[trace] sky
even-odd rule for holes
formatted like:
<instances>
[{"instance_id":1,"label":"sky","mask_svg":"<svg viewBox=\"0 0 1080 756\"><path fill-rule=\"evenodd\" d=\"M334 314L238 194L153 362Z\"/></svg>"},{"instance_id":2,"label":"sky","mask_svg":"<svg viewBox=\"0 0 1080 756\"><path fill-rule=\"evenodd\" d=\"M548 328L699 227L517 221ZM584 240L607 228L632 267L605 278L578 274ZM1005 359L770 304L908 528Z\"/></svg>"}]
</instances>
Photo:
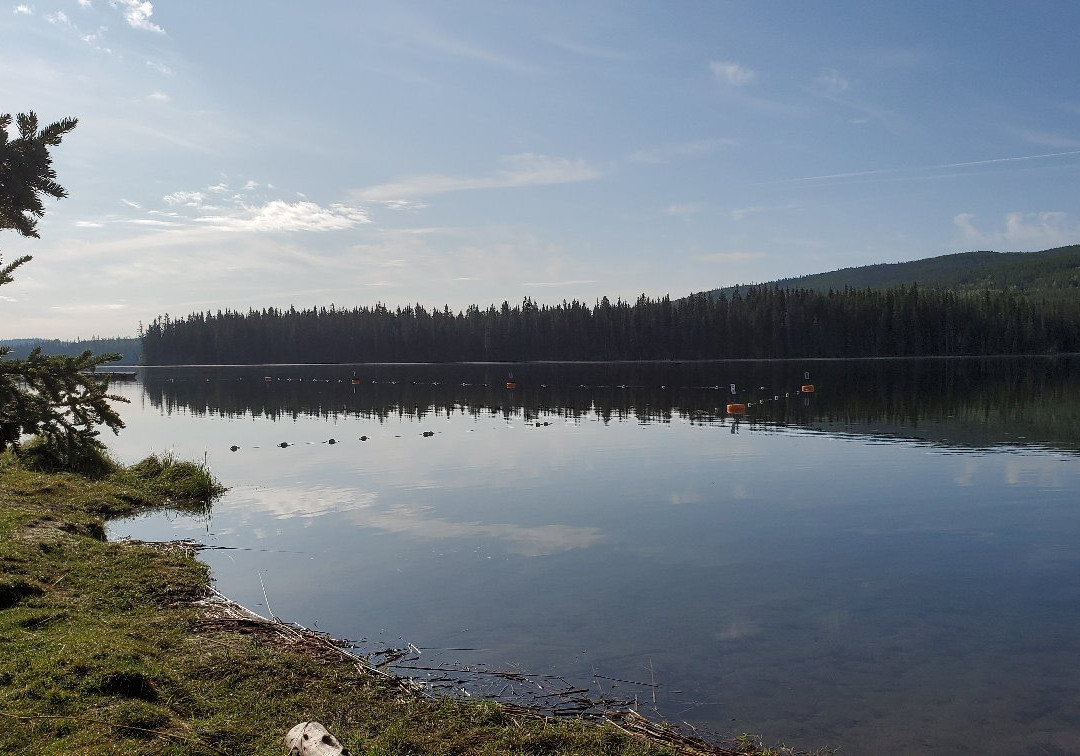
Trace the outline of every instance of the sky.
<instances>
[{"instance_id":1,"label":"sky","mask_svg":"<svg viewBox=\"0 0 1080 756\"><path fill-rule=\"evenodd\" d=\"M8 0L0 8L0 113L37 112L43 122L76 116L80 125L53 151L56 170L70 197L48 201L38 240L0 231L0 256L34 255L0 291L0 338L129 336L158 316L267 307L448 306L537 303L683 295L717 287L974 250L1031 251L1080 242L1080 68L1075 54L1080 2L1061 0L955 2L600 0L429 0L289 2L282 0Z\"/></svg>"}]
</instances>

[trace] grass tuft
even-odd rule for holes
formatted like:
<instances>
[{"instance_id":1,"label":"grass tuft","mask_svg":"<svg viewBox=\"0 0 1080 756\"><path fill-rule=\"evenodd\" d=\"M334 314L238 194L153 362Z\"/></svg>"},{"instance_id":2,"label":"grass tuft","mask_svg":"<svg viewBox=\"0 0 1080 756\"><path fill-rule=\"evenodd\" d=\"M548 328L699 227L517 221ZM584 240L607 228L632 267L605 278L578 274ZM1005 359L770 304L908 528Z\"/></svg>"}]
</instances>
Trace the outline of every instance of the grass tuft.
<instances>
[{"instance_id":1,"label":"grass tuft","mask_svg":"<svg viewBox=\"0 0 1080 756\"><path fill-rule=\"evenodd\" d=\"M205 464L179 460L169 455L151 455L135 464L115 471L110 478L116 482L145 490L155 498L165 498L176 502L208 505L218 496L227 490L211 473Z\"/></svg>"}]
</instances>

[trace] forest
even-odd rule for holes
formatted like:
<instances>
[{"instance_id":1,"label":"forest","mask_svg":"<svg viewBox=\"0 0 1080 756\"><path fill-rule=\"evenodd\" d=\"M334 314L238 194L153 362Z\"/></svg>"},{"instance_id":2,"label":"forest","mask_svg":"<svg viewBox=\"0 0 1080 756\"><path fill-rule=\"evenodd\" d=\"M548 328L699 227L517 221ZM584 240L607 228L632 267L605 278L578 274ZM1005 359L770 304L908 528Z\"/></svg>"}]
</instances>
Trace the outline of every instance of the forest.
<instances>
[{"instance_id":1,"label":"forest","mask_svg":"<svg viewBox=\"0 0 1080 756\"><path fill-rule=\"evenodd\" d=\"M1067 353L1080 351L1080 298L1041 300L1007 291L957 292L915 285L880 290L868 289L821 292L805 288L785 289L765 285L746 287L727 296L700 294L681 299L639 297L635 302L601 300L590 306L577 300L553 306L539 305L528 298L515 307L506 302L483 310L474 305L463 311L428 309L419 304L390 310L381 303L370 307L232 311L196 313L175 320L165 315L154 320L142 335L144 365L211 364L503 361L548 360L668 360L821 357L867 357Z\"/></svg>"}]
</instances>

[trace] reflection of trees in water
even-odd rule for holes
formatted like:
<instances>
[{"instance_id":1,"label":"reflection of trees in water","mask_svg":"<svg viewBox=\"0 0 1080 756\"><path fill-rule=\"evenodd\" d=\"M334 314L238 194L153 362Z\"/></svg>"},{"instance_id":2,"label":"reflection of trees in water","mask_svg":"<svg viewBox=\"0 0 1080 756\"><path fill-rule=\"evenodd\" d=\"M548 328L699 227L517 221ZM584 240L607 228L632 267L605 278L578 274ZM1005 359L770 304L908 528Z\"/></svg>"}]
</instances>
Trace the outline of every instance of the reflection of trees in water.
<instances>
[{"instance_id":1,"label":"reflection of trees in water","mask_svg":"<svg viewBox=\"0 0 1080 756\"><path fill-rule=\"evenodd\" d=\"M274 419L302 417L422 418L460 414L521 419L527 422L593 417L608 421L730 423L724 408L731 399L730 384L736 384L737 400L749 404L743 426L764 423L921 438L977 446L1011 443L1037 443L1068 449L1080 449L1080 358L1027 358L907 360L568 364L564 363L320 366L244 368L187 368L143 370L142 381L147 401L166 412L185 411L195 415L250 416ZM798 392L807 372L817 391L811 395ZM517 388L505 388L511 374ZM354 368L360 384L351 383Z\"/></svg>"}]
</instances>

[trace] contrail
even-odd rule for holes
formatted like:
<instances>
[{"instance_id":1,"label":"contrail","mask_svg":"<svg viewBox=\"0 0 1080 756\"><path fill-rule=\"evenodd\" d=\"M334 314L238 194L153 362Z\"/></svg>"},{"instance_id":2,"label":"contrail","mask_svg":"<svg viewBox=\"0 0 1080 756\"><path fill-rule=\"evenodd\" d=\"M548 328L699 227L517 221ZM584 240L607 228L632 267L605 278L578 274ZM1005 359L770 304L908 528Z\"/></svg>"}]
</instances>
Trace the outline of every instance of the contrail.
<instances>
[{"instance_id":1,"label":"contrail","mask_svg":"<svg viewBox=\"0 0 1080 756\"><path fill-rule=\"evenodd\" d=\"M783 179L756 183L757 186L773 185L858 178L950 169L1013 162L1027 161L1059 157L1080 155L1080 150L1071 151L999 158L973 161L905 168L895 168L831 174L806 177Z\"/></svg>"}]
</instances>

